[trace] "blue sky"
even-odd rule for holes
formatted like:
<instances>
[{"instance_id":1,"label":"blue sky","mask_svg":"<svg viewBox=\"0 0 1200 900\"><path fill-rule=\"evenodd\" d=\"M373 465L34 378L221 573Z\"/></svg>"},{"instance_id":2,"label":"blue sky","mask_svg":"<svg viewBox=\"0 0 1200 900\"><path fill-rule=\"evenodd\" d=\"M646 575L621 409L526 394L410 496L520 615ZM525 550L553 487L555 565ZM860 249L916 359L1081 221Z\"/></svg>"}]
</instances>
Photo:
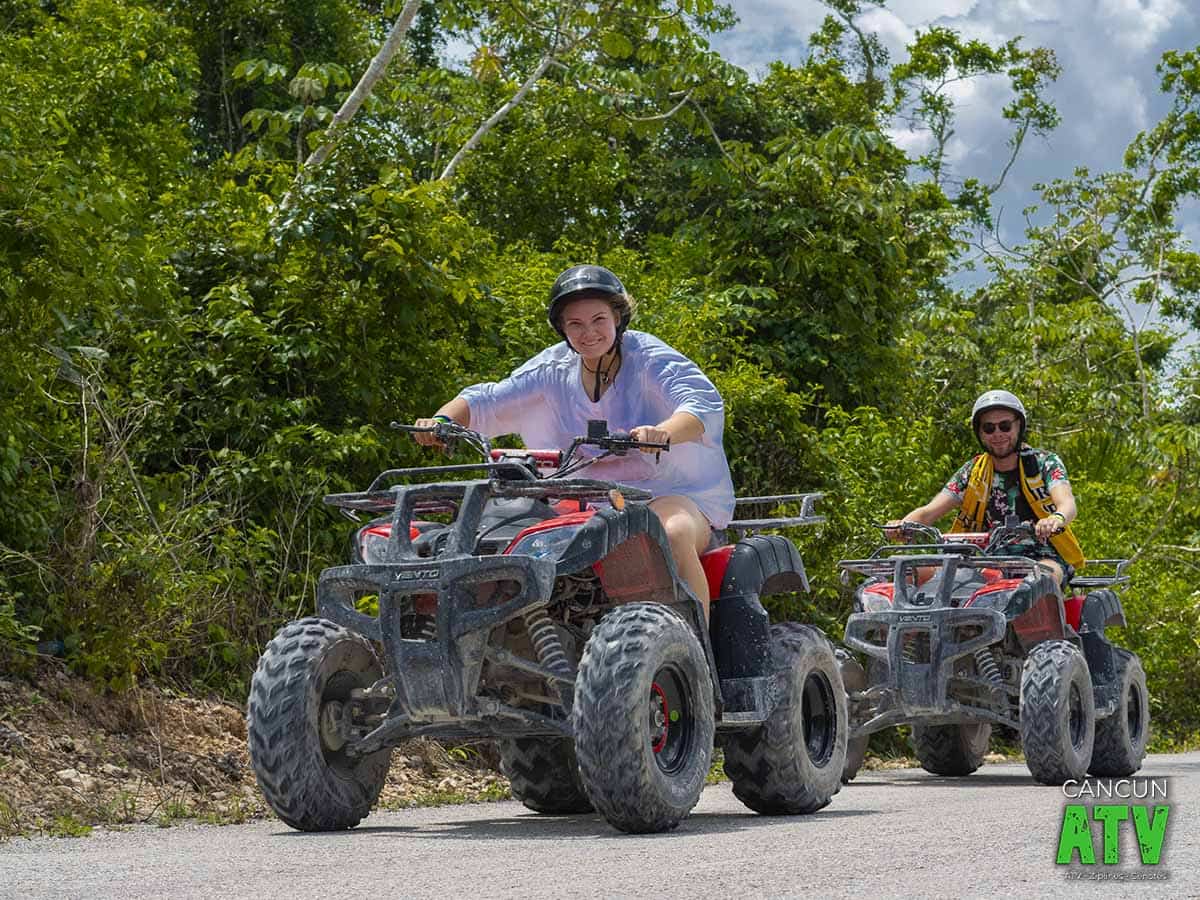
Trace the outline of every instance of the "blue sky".
<instances>
[{"instance_id":1,"label":"blue sky","mask_svg":"<svg viewBox=\"0 0 1200 900\"><path fill-rule=\"evenodd\" d=\"M1031 138L997 199L1001 234L1006 243L1019 240L1025 226L1022 209L1038 200L1031 185L1070 175L1079 164L1097 172L1119 168L1125 148L1139 131L1152 127L1169 108L1169 98L1161 93L1155 67L1165 49L1192 49L1200 44L1200 5L1193 0L890 0L884 9L872 8L856 21L864 30L876 33L890 50L893 62L904 59L904 48L916 31L936 24L995 45L1019 35L1025 47L1044 46L1053 49L1064 72L1048 93L1062 116L1062 125L1045 139ZM756 75L775 59L797 64L807 56L807 39L829 11L816 0L727 0L741 18L737 27L714 38L712 44L727 59ZM957 98L958 117L950 157L954 176L995 180L1007 158L1009 130L999 111L1009 98L1003 79L969 82ZM1200 209L1195 203L1181 215L1181 224L1194 245L1200 246ZM922 151L924 136L899 128L892 133L897 143L917 155Z\"/></svg>"}]
</instances>

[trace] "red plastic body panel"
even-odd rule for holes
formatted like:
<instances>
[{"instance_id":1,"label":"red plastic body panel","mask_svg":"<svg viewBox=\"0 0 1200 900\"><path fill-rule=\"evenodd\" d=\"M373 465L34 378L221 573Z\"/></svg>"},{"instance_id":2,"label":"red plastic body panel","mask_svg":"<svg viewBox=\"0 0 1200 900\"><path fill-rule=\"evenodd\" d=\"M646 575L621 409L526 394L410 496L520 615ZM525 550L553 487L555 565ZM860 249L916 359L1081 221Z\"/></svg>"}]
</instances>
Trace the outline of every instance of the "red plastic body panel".
<instances>
[{"instance_id":1,"label":"red plastic body panel","mask_svg":"<svg viewBox=\"0 0 1200 900\"><path fill-rule=\"evenodd\" d=\"M391 523L383 523L366 529L364 532L386 538L390 537L391 531ZM410 525L410 540L417 538L421 531L414 525Z\"/></svg>"},{"instance_id":2,"label":"red plastic body panel","mask_svg":"<svg viewBox=\"0 0 1200 900\"><path fill-rule=\"evenodd\" d=\"M539 467L548 467L557 468L561 465L563 453L561 450L518 450L498 448L491 450L491 457L493 461L500 461L506 457L523 456L532 457Z\"/></svg>"},{"instance_id":3,"label":"red plastic body panel","mask_svg":"<svg viewBox=\"0 0 1200 900\"><path fill-rule=\"evenodd\" d=\"M990 538L989 532L962 532L960 533L948 533L943 536L947 542L968 543L973 544L981 549L986 548Z\"/></svg>"},{"instance_id":4,"label":"red plastic body panel","mask_svg":"<svg viewBox=\"0 0 1200 900\"><path fill-rule=\"evenodd\" d=\"M734 549L734 545L727 545L705 553L699 557L707 580L711 601L716 601L719 597L724 576Z\"/></svg>"},{"instance_id":5,"label":"red plastic body panel","mask_svg":"<svg viewBox=\"0 0 1200 900\"><path fill-rule=\"evenodd\" d=\"M1012 620L1012 627L1023 643L1029 645L1046 640L1065 638L1064 619L1058 598L1053 594L1047 594L1038 600L1026 611Z\"/></svg>"},{"instance_id":6,"label":"red plastic body panel","mask_svg":"<svg viewBox=\"0 0 1200 900\"><path fill-rule=\"evenodd\" d=\"M894 599L894 584L889 582L871 585L864 589L863 594L872 594L885 597L890 604Z\"/></svg>"},{"instance_id":7,"label":"red plastic body panel","mask_svg":"<svg viewBox=\"0 0 1200 900\"><path fill-rule=\"evenodd\" d=\"M1064 603L1064 611L1067 623L1074 629L1078 631L1080 627L1082 606L1086 595L1081 594L1072 596L1066 599Z\"/></svg>"},{"instance_id":8,"label":"red plastic body panel","mask_svg":"<svg viewBox=\"0 0 1200 900\"><path fill-rule=\"evenodd\" d=\"M1008 579L1000 578L996 578L987 585L975 591L963 606L966 607L971 606L977 598L984 595L1004 591L1011 591L1021 584L1022 578L1012 578ZM994 572L997 570L983 570L986 572L990 571Z\"/></svg>"}]
</instances>

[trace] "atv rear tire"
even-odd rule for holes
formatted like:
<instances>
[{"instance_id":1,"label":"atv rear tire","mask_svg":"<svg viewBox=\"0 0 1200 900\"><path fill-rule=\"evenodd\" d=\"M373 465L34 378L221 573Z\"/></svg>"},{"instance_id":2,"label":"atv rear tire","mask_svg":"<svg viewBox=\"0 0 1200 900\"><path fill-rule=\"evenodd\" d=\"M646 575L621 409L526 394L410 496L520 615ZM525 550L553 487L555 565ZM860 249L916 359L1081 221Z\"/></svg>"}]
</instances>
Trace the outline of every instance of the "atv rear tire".
<instances>
[{"instance_id":1,"label":"atv rear tire","mask_svg":"<svg viewBox=\"0 0 1200 900\"><path fill-rule=\"evenodd\" d=\"M988 749L992 730L990 723L970 723L927 726L913 725L911 742L923 768L932 774L946 776L966 776L977 770L982 764Z\"/></svg>"},{"instance_id":2,"label":"atv rear tire","mask_svg":"<svg viewBox=\"0 0 1200 900\"><path fill-rule=\"evenodd\" d=\"M814 812L827 805L840 788L846 755L848 730L846 693L832 645L819 631L807 626L788 622L772 625L772 651L775 671L783 673L779 703L766 722L753 730L731 733L724 743L724 770L733 782L733 792L748 808L767 815L805 814Z\"/></svg>"},{"instance_id":3,"label":"atv rear tire","mask_svg":"<svg viewBox=\"0 0 1200 900\"><path fill-rule=\"evenodd\" d=\"M1117 709L1109 716L1097 721L1094 746L1088 772L1096 776L1119 777L1131 775L1141 768L1149 735L1149 700L1144 671L1137 656L1126 650L1115 647L1117 662L1116 680L1120 691Z\"/></svg>"},{"instance_id":4,"label":"atv rear tire","mask_svg":"<svg viewBox=\"0 0 1200 900\"><path fill-rule=\"evenodd\" d=\"M371 645L362 637L322 618L307 618L286 625L266 647L251 682L247 720L249 753L259 786L272 809L286 824L300 831L334 831L354 827L370 812L383 786L389 766L390 747L358 759L344 754L344 741L334 725L345 714L352 689L371 687L383 674Z\"/></svg>"},{"instance_id":5,"label":"atv rear tire","mask_svg":"<svg viewBox=\"0 0 1200 900\"><path fill-rule=\"evenodd\" d=\"M1086 659L1076 646L1066 641L1050 640L1034 646L1025 661L1021 680L1020 703L1021 739L1028 767L1035 780L1048 785L1060 785L1071 779L1080 780L1086 773L1092 754L1095 730L1094 696Z\"/></svg>"},{"instance_id":6,"label":"atv rear tire","mask_svg":"<svg viewBox=\"0 0 1200 900\"><path fill-rule=\"evenodd\" d=\"M540 738L503 739L500 743L501 769L510 782L513 796L534 812L549 814L589 813L594 809L584 791L572 742L567 739Z\"/></svg>"},{"instance_id":7,"label":"atv rear tire","mask_svg":"<svg viewBox=\"0 0 1200 900\"><path fill-rule=\"evenodd\" d=\"M593 630L585 646L576 679L572 721L582 784L591 803L615 828L632 834L673 830L697 803L711 765L715 727L714 693L707 661L699 640L687 623L663 605L633 602L614 609Z\"/></svg>"}]
</instances>

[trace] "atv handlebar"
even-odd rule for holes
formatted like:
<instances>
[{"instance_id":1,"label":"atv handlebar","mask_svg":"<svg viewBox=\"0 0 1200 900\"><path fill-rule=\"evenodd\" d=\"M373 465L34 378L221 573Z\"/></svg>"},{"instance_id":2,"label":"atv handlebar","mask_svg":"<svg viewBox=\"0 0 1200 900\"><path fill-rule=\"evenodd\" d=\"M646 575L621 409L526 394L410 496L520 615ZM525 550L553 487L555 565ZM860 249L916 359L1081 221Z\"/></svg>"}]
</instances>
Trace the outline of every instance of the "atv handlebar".
<instances>
[{"instance_id":1,"label":"atv handlebar","mask_svg":"<svg viewBox=\"0 0 1200 900\"><path fill-rule=\"evenodd\" d=\"M655 461L658 461L662 452L670 452L670 442L653 442L634 440L629 432L609 432L606 420L588 420L587 435L575 437L566 453L562 465L552 477L561 478L610 455L622 456L631 451L651 450L655 452ZM603 451L600 455L593 458L575 459L576 452L580 446L593 446Z\"/></svg>"},{"instance_id":2,"label":"atv handlebar","mask_svg":"<svg viewBox=\"0 0 1200 900\"><path fill-rule=\"evenodd\" d=\"M902 521L895 524L874 524L886 534L890 532L900 532L906 544L911 544L913 535L926 539L918 543L920 547L935 547L951 544L971 544L981 549L984 555L990 555L1009 545L1037 537L1034 523L1017 521L1015 516L1010 516L1009 521L995 527L989 532L962 532L944 533L936 528L918 522ZM881 554L884 548L875 552Z\"/></svg>"},{"instance_id":3,"label":"atv handlebar","mask_svg":"<svg viewBox=\"0 0 1200 900\"><path fill-rule=\"evenodd\" d=\"M634 440L629 432L609 432L606 420L588 420L587 435L575 437L567 451L531 451L521 455L533 463L528 467L533 471L542 466L553 466L557 470L547 477L562 478L609 455L624 455L632 451L654 451L656 462L661 453L670 450L670 442L654 442ZM411 425L393 420L389 427L402 432L433 434L442 445L451 451L460 440L480 453L485 464L493 461L500 462L495 456L490 441L481 433L453 421L445 422L439 421L429 426ZM580 446L593 446L603 451L599 456L585 459L575 459L576 452ZM558 460L552 460L553 453L558 453Z\"/></svg>"},{"instance_id":4,"label":"atv handlebar","mask_svg":"<svg viewBox=\"0 0 1200 900\"><path fill-rule=\"evenodd\" d=\"M1034 524L1027 522L1007 522L992 529L989 535L989 539L984 551L986 555L992 553L1003 547L1029 539L1036 539L1036 530Z\"/></svg>"},{"instance_id":5,"label":"atv handlebar","mask_svg":"<svg viewBox=\"0 0 1200 900\"><path fill-rule=\"evenodd\" d=\"M491 459L491 443L483 434L452 421L444 422L440 421L431 426L410 425L396 421L391 421L390 428L410 433L432 433L447 450L452 450L459 441L466 443L481 454L485 462Z\"/></svg>"},{"instance_id":6,"label":"atv handlebar","mask_svg":"<svg viewBox=\"0 0 1200 900\"><path fill-rule=\"evenodd\" d=\"M886 535L890 532L899 531L904 539L903 543L911 543L910 537L916 535L930 539L929 543L936 544L944 543L945 539L941 531L924 523L907 520L903 520L895 524L876 524Z\"/></svg>"}]
</instances>

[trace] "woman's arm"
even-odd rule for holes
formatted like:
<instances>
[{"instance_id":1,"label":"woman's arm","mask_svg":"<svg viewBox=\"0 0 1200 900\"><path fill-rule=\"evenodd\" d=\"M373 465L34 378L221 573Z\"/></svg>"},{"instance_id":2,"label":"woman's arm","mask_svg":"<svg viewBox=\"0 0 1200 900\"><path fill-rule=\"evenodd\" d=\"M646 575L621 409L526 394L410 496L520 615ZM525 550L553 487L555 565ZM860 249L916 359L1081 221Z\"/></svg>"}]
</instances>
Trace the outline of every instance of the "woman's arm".
<instances>
[{"instance_id":1,"label":"woman's arm","mask_svg":"<svg viewBox=\"0 0 1200 900\"><path fill-rule=\"evenodd\" d=\"M679 411L674 413L667 419L654 426L638 426L631 430L631 437L635 440L656 443L679 444L698 440L704 434L705 428L704 423L691 412ZM648 448L642 451L650 453L655 451Z\"/></svg>"}]
</instances>

